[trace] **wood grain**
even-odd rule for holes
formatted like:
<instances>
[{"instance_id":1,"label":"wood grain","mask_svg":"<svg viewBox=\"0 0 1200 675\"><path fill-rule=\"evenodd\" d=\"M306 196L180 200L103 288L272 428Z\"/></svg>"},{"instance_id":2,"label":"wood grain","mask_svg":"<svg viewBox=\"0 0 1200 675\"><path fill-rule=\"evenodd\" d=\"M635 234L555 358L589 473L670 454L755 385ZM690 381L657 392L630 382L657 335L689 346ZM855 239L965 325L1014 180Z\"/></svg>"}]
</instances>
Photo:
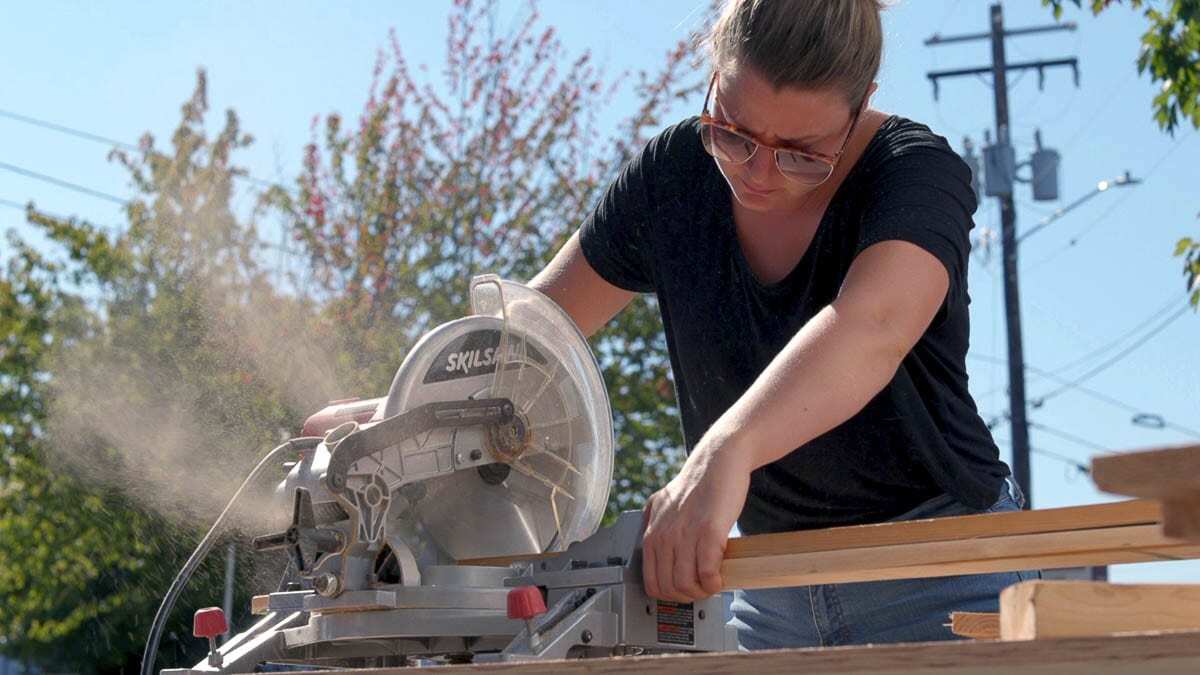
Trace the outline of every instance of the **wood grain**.
<instances>
[{"instance_id":1,"label":"wood grain","mask_svg":"<svg viewBox=\"0 0 1200 675\"><path fill-rule=\"evenodd\" d=\"M990 537L950 541L924 542L846 549L766 554L751 558L728 558L722 562L721 571L725 589L782 587L906 578L920 578L1019 570L1192 558L1200 554L1200 546L1165 537L1158 525L1151 524L1057 532Z\"/></svg>"},{"instance_id":2,"label":"wood grain","mask_svg":"<svg viewBox=\"0 0 1200 675\"><path fill-rule=\"evenodd\" d=\"M950 628L952 633L958 636L971 639L978 639L995 640L1000 638L1000 614L993 612L952 612L950 616Z\"/></svg>"},{"instance_id":3,"label":"wood grain","mask_svg":"<svg viewBox=\"0 0 1200 675\"><path fill-rule=\"evenodd\" d=\"M1053 638L1103 636L1121 632L1165 630L1200 630L1200 585L1156 584L1116 584L1081 581L1027 581L1006 588L1000 595L1000 633L1003 640L1029 640Z\"/></svg>"},{"instance_id":4,"label":"wood grain","mask_svg":"<svg viewBox=\"0 0 1200 675\"><path fill-rule=\"evenodd\" d=\"M1163 531L1166 536L1176 538L1200 541L1200 491L1193 495L1164 498L1163 505Z\"/></svg>"},{"instance_id":5,"label":"wood grain","mask_svg":"<svg viewBox=\"0 0 1200 675\"><path fill-rule=\"evenodd\" d=\"M746 536L729 540L725 555L726 559L754 557L787 553L799 553L872 547L884 545L935 542L1013 535L1068 531L1095 528L1160 523L1162 516L1160 504L1152 500L1130 500L1105 504L894 522L783 533Z\"/></svg>"}]
</instances>

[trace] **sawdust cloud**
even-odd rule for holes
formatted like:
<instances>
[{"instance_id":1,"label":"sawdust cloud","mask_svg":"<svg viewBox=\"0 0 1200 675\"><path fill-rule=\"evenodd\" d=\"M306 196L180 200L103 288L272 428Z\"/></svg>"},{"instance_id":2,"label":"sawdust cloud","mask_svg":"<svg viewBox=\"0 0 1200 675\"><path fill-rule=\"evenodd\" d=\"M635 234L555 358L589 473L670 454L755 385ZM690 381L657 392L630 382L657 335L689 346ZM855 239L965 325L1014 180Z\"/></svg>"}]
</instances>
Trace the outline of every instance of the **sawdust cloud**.
<instances>
[{"instance_id":1,"label":"sawdust cloud","mask_svg":"<svg viewBox=\"0 0 1200 675\"><path fill-rule=\"evenodd\" d=\"M194 305L182 314L199 318L186 327L166 326L149 318L109 316L109 323L121 322L125 328L72 344L59 351L51 368L53 396L49 416L52 462L92 485L120 493L181 527L207 529L256 463L275 445L298 433L303 417L319 409L329 400L347 395L333 345L315 332L313 317L302 305L269 289L235 288L210 280L198 281L167 301ZM231 522L244 536L265 533L285 525L291 513L275 504L272 491L286 471L277 465L241 497ZM279 405L293 413L281 416ZM285 416L292 424L277 424Z\"/></svg>"}]
</instances>

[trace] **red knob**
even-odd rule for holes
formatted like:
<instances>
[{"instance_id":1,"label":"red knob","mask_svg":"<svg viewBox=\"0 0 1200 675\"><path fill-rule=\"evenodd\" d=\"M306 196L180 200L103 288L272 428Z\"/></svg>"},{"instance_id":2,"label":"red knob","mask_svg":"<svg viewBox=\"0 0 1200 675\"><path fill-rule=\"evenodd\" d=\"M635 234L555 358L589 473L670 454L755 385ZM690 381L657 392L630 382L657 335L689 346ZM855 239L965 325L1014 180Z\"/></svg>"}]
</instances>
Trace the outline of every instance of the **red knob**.
<instances>
[{"instance_id":1,"label":"red knob","mask_svg":"<svg viewBox=\"0 0 1200 675\"><path fill-rule=\"evenodd\" d=\"M195 637L212 638L225 634L228 630L228 624L223 610L218 607L208 607L196 611L194 615L193 632Z\"/></svg>"},{"instance_id":2,"label":"red knob","mask_svg":"<svg viewBox=\"0 0 1200 675\"><path fill-rule=\"evenodd\" d=\"M509 619L519 619L527 621L547 611L546 605L540 590L537 586L522 586L511 589L507 596L507 615Z\"/></svg>"}]
</instances>

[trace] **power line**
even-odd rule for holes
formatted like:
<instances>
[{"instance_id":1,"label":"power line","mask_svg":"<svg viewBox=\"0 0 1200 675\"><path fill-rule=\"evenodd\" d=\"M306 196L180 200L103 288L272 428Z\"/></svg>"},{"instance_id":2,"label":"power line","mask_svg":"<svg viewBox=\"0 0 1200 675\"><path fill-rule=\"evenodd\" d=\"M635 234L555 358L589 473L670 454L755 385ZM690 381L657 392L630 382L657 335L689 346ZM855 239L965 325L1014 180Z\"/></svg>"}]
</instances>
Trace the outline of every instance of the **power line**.
<instances>
[{"instance_id":1,"label":"power line","mask_svg":"<svg viewBox=\"0 0 1200 675\"><path fill-rule=\"evenodd\" d=\"M1076 246L1081 239L1102 224L1134 194L1130 190L1116 200L1102 213L1082 228L1064 245L1056 249L1044 258L1024 269L1024 271L1030 272L1043 266L1064 252ZM1176 141L1151 167L1141 178L1143 182L1147 181L1154 172L1163 165L1170 156L1195 134L1181 135Z\"/></svg>"},{"instance_id":2,"label":"power line","mask_svg":"<svg viewBox=\"0 0 1200 675\"><path fill-rule=\"evenodd\" d=\"M1178 293L1173 293L1167 302L1133 327L1104 345L1089 352L1065 364L1054 369L1054 373L1062 373L1084 363L1090 362L1111 350L1167 313L1171 308L1179 303Z\"/></svg>"},{"instance_id":3,"label":"power line","mask_svg":"<svg viewBox=\"0 0 1200 675\"><path fill-rule=\"evenodd\" d=\"M137 146L121 141L47 121L6 110L0 108L0 117L6 118L88 140L133 151L138 150Z\"/></svg>"},{"instance_id":4,"label":"power line","mask_svg":"<svg viewBox=\"0 0 1200 675\"><path fill-rule=\"evenodd\" d=\"M1051 458L1063 463L1076 470L1080 473L1086 475L1090 474L1090 469L1087 465L1072 457L1035 446L1031 448L1031 452ZM994 437L995 442L1011 445L1011 440L1006 438Z\"/></svg>"},{"instance_id":5,"label":"power line","mask_svg":"<svg viewBox=\"0 0 1200 675\"><path fill-rule=\"evenodd\" d=\"M1067 390L1092 378L1118 362L1144 344L1190 310L1190 305L1185 305L1149 332L1144 335L1125 349L1093 368L1078 377L1063 384L1059 387L1044 395L1033 399L1040 404Z\"/></svg>"},{"instance_id":6,"label":"power line","mask_svg":"<svg viewBox=\"0 0 1200 675\"><path fill-rule=\"evenodd\" d=\"M116 203L123 206L128 204L128 200L122 198L103 191L97 190L68 181L0 161L0 168L15 173L84 194Z\"/></svg>"},{"instance_id":7,"label":"power line","mask_svg":"<svg viewBox=\"0 0 1200 675\"><path fill-rule=\"evenodd\" d=\"M8 110L0 109L0 117L6 118L23 123L32 125L98 143L136 152L140 150L139 146L130 143L49 121L25 115ZM234 174L235 177L254 183L262 187L277 187L288 190L275 182L262 179L246 174Z\"/></svg>"},{"instance_id":8,"label":"power line","mask_svg":"<svg viewBox=\"0 0 1200 675\"><path fill-rule=\"evenodd\" d=\"M1048 426L1039 422L1029 421L1030 427L1087 448L1093 450L1109 454L1114 454L1113 450L1101 444L1089 440L1078 435Z\"/></svg>"},{"instance_id":9,"label":"power line","mask_svg":"<svg viewBox=\"0 0 1200 675\"><path fill-rule=\"evenodd\" d=\"M1143 408L1138 407L1092 388L1079 384L1075 384L1070 388L1094 399L1122 409L1137 415L1151 415L1157 419L1162 420L1163 426L1200 440L1200 430L1195 429L1174 423L1154 413L1149 413ZM1037 375L1062 383L1068 382L1068 380L1048 371L1026 364L1026 370ZM972 352L968 354L968 358L995 364L1005 364L1004 360L996 357ZM983 398L995 392L987 391L978 398Z\"/></svg>"}]
</instances>

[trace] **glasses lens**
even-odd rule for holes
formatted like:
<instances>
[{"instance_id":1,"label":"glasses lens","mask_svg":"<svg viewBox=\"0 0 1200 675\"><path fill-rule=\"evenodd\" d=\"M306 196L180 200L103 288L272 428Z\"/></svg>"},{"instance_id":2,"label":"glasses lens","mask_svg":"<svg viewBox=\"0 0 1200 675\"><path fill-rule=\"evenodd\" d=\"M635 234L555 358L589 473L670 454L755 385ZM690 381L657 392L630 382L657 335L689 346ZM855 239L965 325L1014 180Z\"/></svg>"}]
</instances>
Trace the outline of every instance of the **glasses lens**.
<instances>
[{"instance_id":1,"label":"glasses lens","mask_svg":"<svg viewBox=\"0 0 1200 675\"><path fill-rule=\"evenodd\" d=\"M808 184L818 184L826 180L832 173L833 165L827 162L806 156L800 153L781 150L776 153L778 166L781 173L791 179Z\"/></svg>"},{"instance_id":2,"label":"glasses lens","mask_svg":"<svg viewBox=\"0 0 1200 675\"><path fill-rule=\"evenodd\" d=\"M706 124L703 128L702 138L704 142L705 149L712 155L726 161L734 163L742 163L748 160L753 154L757 146L754 142L736 133L714 125Z\"/></svg>"}]
</instances>

